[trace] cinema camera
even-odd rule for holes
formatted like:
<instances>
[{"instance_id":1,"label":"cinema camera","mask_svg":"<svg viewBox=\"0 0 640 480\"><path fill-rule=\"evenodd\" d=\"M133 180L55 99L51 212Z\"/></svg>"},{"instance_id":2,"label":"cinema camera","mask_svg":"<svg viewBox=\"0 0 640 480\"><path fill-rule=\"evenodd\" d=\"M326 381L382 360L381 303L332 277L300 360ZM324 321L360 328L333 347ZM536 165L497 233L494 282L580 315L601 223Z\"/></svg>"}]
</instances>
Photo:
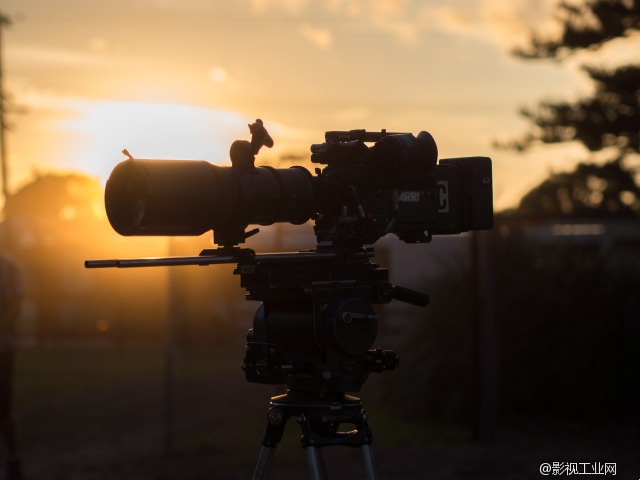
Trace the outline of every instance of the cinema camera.
<instances>
[{"instance_id":1,"label":"cinema camera","mask_svg":"<svg viewBox=\"0 0 640 480\"><path fill-rule=\"evenodd\" d=\"M374 348L378 319L372 305L388 303L394 299L425 307L428 303L427 295L390 284L387 270L369 261L374 255L371 245L385 235L395 234L405 243L428 243L434 236L491 228L493 221L491 159L482 156L437 160L438 150L432 135L424 131L417 134L359 130L326 132L324 143L311 146L311 161L324 166L311 173L303 167L277 168L253 165L260 147L274 145L261 120L249 125L252 141L237 140L230 148L231 167L220 167L205 161L147 160L128 158L115 167L106 185L105 204L110 224L121 235L200 235L212 229L218 248L204 250L196 257L86 261L88 268L233 263L250 300L261 301L249 332L243 367L248 382L288 385L288 393L271 399L267 427L254 478L265 478L287 420L292 416L300 422L312 478L321 478L315 448L339 444L362 447L368 478L377 478L370 451L371 433L359 399L345 393L359 391L370 373L396 369L399 359L393 351ZM258 254L239 245L259 230L246 231L249 225L270 225L277 222L303 224L313 219L317 246L303 252ZM354 431L338 431L341 423L354 424Z\"/></svg>"}]
</instances>

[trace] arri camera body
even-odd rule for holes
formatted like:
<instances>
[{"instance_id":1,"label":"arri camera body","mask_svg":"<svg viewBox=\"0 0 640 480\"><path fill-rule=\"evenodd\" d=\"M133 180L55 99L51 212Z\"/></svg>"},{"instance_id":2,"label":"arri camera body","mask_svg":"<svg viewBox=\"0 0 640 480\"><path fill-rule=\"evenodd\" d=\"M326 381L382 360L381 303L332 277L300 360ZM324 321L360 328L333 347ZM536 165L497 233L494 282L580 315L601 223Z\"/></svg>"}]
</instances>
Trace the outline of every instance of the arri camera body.
<instances>
[{"instance_id":1,"label":"arri camera body","mask_svg":"<svg viewBox=\"0 0 640 480\"><path fill-rule=\"evenodd\" d=\"M387 270L371 262L374 242L390 233L409 243L428 243L432 236L492 228L493 219L491 159L482 156L437 160L437 146L431 135L424 131L417 134L359 130L326 132L325 142L311 146L311 161L319 165L313 174L304 167L277 168L253 165L260 147L274 145L261 120L250 125L251 141L238 140L230 147L231 167L220 167L205 161L147 160L130 158L115 166L105 188L105 206L111 226L122 235L200 235L212 229L218 248L203 250L199 256L174 258L88 261L86 267L119 267L234 263L248 299L262 302L255 315L242 366L249 382L288 385L288 394L273 398L263 447L254 478L266 478L273 452L291 415L302 424L304 448L340 444L363 446L368 470L374 470L367 452L372 437L359 401L345 393L358 391L370 373L397 368L398 358L395 352L374 347L379 320L372 305L387 303L395 299L423 306L428 305L427 295L390 284ZM302 252L256 254L253 250L239 247L256 229L246 232L249 225L268 225L278 222L301 224L314 220L315 248ZM338 432L340 422L356 425L353 432ZM313 456L308 458L314 479L318 464Z\"/></svg>"}]
</instances>

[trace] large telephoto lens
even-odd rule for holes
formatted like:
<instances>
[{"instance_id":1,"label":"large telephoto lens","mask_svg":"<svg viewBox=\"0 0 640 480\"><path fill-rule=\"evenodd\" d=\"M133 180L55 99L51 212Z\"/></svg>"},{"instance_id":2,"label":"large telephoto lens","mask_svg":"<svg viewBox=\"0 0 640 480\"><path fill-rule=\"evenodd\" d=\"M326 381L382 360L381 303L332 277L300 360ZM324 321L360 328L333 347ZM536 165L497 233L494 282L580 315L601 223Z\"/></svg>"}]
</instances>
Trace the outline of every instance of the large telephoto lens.
<instances>
[{"instance_id":1,"label":"large telephoto lens","mask_svg":"<svg viewBox=\"0 0 640 480\"><path fill-rule=\"evenodd\" d=\"M251 224L268 225L277 222L287 222L301 224L307 221L314 212L313 176L303 167L280 169L262 166L246 171L237 171L230 167L220 167L204 161L128 159L118 164L112 172L105 188L105 205L108 218L113 228L122 235L200 235L215 228L244 227Z\"/></svg>"}]
</instances>

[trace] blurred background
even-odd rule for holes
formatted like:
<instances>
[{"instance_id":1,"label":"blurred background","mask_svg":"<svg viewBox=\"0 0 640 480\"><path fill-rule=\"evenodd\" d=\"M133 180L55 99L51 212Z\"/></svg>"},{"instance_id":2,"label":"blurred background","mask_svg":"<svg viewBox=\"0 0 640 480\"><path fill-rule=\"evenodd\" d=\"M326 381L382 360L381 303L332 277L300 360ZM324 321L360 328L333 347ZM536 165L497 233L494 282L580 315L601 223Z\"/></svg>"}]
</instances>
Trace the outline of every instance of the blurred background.
<instances>
[{"instance_id":1,"label":"blurred background","mask_svg":"<svg viewBox=\"0 0 640 480\"><path fill-rule=\"evenodd\" d=\"M614 462L622 479L639 476L640 364L640 2L636 0L485 0L327 0L246 0L231 2L194 0L79 1L5 0L0 2L0 133L3 196L0 247L19 263L24 285L15 382L15 410L26 477L42 479L173 478L246 478L251 475L274 388L246 383L240 366L256 303L246 301L232 266L84 270L84 259L196 254L212 245L211 233L197 238L120 238L109 226L103 207L103 186L125 147L137 158L202 159L228 166L228 148L235 139L249 139L247 124L261 117L275 141L274 149L260 151L256 164L311 167L309 145L323 142L325 130L429 131L437 141L441 158L478 155L493 157L495 227L490 231L434 238L430 245L407 245L391 237L376 242L376 262L388 267L393 283L429 293L432 301L426 309L394 304L382 307L378 346L399 352L401 369L371 377L361 393L376 438L375 447L382 478L533 478L543 462ZM314 248L312 225L263 227L246 245L260 253ZM306 476L297 425L291 424L278 454L272 478ZM334 473L358 477L359 457L334 449Z\"/></svg>"}]
</instances>

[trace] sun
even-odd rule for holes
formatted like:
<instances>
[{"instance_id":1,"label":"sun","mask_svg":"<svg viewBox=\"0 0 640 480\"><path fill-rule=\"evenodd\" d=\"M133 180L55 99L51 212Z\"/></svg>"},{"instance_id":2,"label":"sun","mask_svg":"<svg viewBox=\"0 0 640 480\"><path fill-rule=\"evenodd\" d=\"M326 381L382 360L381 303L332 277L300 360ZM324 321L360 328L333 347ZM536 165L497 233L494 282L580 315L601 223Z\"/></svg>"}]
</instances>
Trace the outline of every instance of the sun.
<instances>
[{"instance_id":1,"label":"sun","mask_svg":"<svg viewBox=\"0 0 640 480\"><path fill-rule=\"evenodd\" d=\"M34 176L43 172L79 172L98 179L104 184L115 166L126 157L122 152L125 148L136 159L171 159L204 160L220 165L230 165L229 149L234 140L251 138L248 127L257 118L232 111L191 104L132 100L100 100L44 94L28 97L26 103L30 110L30 123L12 132L10 147L11 184L13 190L32 181ZM276 140L276 148L262 154L263 162L269 154L274 158L288 148L287 139L299 137L299 132L283 125L275 119L268 119L268 130Z\"/></svg>"},{"instance_id":2,"label":"sun","mask_svg":"<svg viewBox=\"0 0 640 480\"><path fill-rule=\"evenodd\" d=\"M115 101L99 101L71 99L65 101L64 107L73 112L72 116L57 121L56 128L75 138L72 157L65 159L66 168L83 171L106 179L114 166L125 157L121 153L125 148L136 158L202 159L221 164L229 163L228 151L232 142L240 136L248 134L247 119L235 113L196 106L180 104Z\"/></svg>"}]
</instances>

